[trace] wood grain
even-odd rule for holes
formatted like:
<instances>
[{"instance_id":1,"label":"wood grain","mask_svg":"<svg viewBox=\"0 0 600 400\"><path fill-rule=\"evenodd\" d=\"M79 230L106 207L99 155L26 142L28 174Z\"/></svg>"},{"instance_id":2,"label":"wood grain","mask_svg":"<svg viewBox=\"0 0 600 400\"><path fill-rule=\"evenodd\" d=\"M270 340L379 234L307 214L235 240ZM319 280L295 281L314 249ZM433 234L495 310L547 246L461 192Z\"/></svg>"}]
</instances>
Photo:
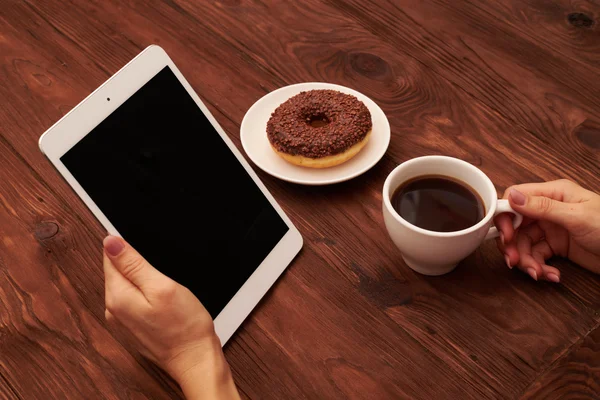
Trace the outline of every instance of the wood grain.
<instances>
[{"instance_id":1,"label":"wood grain","mask_svg":"<svg viewBox=\"0 0 600 400\"><path fill-rule=\"evenodd\" d=\"M562 271L561 285L537 284L516 271L509 271L492 243L486 243L449 275L437 278L419 276L406 267L384 229L381 213L381 187L387 174L401 161L424 154L445 154L471 161L490 176L500 193L510 184L567 177L600 191L600 85L598 63L598 5L584 0L477 2L453 2L449 0L353 1L238 1L16 2L8 0L0 5L0 100L0 146L0 398L176 398L181 395L171 380L137 354L125 334L105 325L100 257L102 227L36 148L39 135L146 46L153 43L163 46L239 148L239 125L247 109L265 93L287 84L306 81L326 81L353 87L379 103L391 122L393 139L385 158L369 172L351 181L327 187L305 187L283 183L259 171L259 175L304 235L304 250L224 349L242 396L250 399L419 398L506 398L598 394L593 381L600 356L596 348L600 305L600 279L566 261L555 261Z\"/></svg>"}]
</instances>

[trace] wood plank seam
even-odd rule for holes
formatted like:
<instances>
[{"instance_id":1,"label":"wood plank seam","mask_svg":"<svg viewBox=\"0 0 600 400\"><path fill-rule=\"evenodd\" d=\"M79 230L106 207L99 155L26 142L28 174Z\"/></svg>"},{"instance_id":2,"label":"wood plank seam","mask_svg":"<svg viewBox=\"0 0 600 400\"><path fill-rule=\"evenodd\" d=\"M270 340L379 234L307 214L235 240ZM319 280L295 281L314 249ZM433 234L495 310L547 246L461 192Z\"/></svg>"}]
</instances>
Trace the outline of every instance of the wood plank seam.
<instances>
[{"instance_id":1,"label":"wood plank seam","mask_svg":"<svg viewBox=\"0 0 600 400\"><path fill-rule=\"evenodd\" d=\"M540 371L536 376L525 388L519 395L517 398L521 398L535 383L549 371L553 369L557 365L564 359L568 357L572 352L578 349L589 335L598 328L600 328L600 319L598 319L596 325L591 328L586 334L581 336L579 339L566 349L549 365L545 368Z\"/></svg>"}]
</instances>

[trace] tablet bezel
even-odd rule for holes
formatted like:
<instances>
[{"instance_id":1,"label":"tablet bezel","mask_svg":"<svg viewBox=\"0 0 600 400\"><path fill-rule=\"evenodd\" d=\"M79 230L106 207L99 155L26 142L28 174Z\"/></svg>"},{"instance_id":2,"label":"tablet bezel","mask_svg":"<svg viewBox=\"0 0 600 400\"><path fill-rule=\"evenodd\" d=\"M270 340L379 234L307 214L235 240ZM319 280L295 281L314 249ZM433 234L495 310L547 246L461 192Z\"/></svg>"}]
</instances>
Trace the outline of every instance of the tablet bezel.
<instances>
[{"instance_id":1,"label":"tablet bezel","mask_svg":"<svg viewBox=\"0 0 600 400\"><path fill-rule=\"evenodd\" d=\"M288 231L214 320L215 328L222 345L226 343L299 252L303 243L301 235L264 185L249 164L218 123L163 49L155 45L150 45L46 131L39 139L39 146L41 150L80 197L110 234L120 236L119 233L61 161L62 156L166 66L168 66L196 103L288 227ZM185 286L187 282L179 282Z\"/></svg>"}]
</instances>

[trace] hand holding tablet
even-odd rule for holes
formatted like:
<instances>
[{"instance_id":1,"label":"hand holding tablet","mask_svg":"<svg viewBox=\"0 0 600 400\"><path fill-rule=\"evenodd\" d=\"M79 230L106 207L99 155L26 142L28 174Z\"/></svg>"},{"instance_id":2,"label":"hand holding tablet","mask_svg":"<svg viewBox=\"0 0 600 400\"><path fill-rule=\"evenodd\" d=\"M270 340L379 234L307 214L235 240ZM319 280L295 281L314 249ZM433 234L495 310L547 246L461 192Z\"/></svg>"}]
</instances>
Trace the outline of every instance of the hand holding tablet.
<instances>
[{"instance_id":1,"label":"hand holding tablet","mask_svg":"<svg viewBox=\"0 0 600 400\"><path fill-rule=\"evenodd\" d=\"M40 148L99 220L110 234L123 237L159 271L192 291L214 319L216 333L224 345L299 251L303 238L161 47L150 46L90 95L40 137Z\"/></svg>"},{"instance_id":2,"label":"hand holding tablet","mask_svg":"<svg viewBox=\"0 0 600 400\"><path fill-rule=\"evenodd\" d=\"M178 382L187 398L234 399L239 398L229 367L225 359L210 315L194 295L187 289L158 271L124 241L118 237L110 236L104 240L104 264L106 296L106 320L113 320L127 328L139 345L143 354L165 370Z\"/></svg>"}]
</instances>

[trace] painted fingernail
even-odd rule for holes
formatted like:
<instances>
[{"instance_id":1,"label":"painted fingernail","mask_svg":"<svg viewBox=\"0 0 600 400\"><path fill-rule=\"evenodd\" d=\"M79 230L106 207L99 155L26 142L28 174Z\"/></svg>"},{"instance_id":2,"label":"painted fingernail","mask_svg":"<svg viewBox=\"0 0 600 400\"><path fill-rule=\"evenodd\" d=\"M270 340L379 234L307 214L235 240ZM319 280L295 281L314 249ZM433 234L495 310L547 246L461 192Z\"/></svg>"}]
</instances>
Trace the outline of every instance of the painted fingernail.
<instances>
[{"instance_id":1,"label":"painted fingernail","mask_svg":"<svg viewBox=\"0 0 600 400\"><path fill-rule=\"evenodd\" d=\"M109 236L104 239L103 243L104 247L105 250L108 255L113 257L119 255L125 247L123 241L118 238L114 236Z\"/></svg>"},{"instance_id":2,"label":"painted fingernail","mask_svg":"<svg viewBox=\"0 0 600 400\"><path fill-rule=\"evenodd\" d=\"M500 233L500 240L503 246L504 244L505 246L505 240L504 235L501 231Z\"/></svg>"},{"instance_id":3,"label":"painted fingernail","mask_svg":"<svg viewBox=\"0 0 600 400\"><path fill-rule=\"evenodd\" d=\"M521 206L525 205L526 200L526 196L522 193L515 189L511 189L510 194L510 196L515 204Z\"/></svg>"},{"instance_id":4,"label":"painted fingernail","mask_svg":"<svg viewBox=\"0 0 600 400\"><path fill-rule=\"evenodd\" d=\"M559 283L560 281L560 279L558 275L553 273L547 273L546 276L548 280L552 282Z\"/></svg>"},{"instance_id":5,"label":"painted fingernail","mask_svg":"<svg viewBox=\"0 0 600 400\"><path fill-rule=\"evenodd\" d=\"M532 268L528 268L527 271L530 276L535 280L537 281L537 275L536 271Z\"/></svg>"},{"instance_id":6,"label":"painted fingernail","mask_svg":"<svg viewBox=\"0 0 600 400\"><path fill-rule=\"evenodd\" d=\"M512 269L513 268L510 261L510 257L507 255L505 255L505 260L507 265L509 269Z\"/></svg>"}]
</instances>

